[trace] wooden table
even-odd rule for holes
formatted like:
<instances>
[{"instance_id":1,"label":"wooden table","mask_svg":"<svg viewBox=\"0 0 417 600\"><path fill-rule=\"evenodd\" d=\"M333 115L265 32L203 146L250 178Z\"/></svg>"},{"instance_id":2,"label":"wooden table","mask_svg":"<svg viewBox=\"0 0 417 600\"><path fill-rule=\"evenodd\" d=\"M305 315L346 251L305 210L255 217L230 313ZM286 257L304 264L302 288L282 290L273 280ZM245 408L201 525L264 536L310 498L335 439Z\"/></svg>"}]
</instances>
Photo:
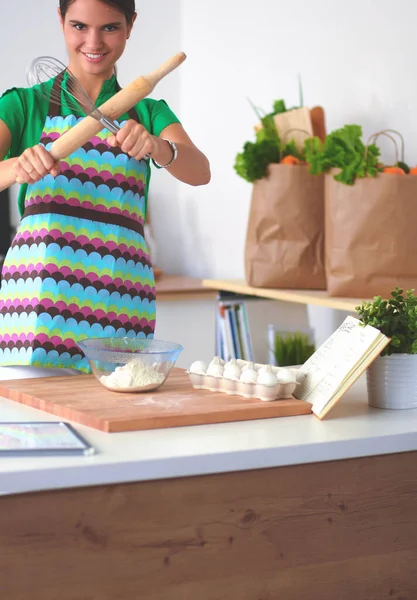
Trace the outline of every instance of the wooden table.
<instances>
[{"instance_id":1,"label":"wooden table","mask_svg":"<svg viewBox=\"0 0 417 600\"><path fill-rule=\"evenodd\" d=\"M321 306L339 310L355 312L357 306L361 303L363 299L329 297L327 291L315 290L301 290L281 289L259 288L248 286L244 280L221 280L209 279L203 280L202 284L205 288L215 290L232 292L238 294L301 304L306 304Z\"/></svg>"}]
</instances>

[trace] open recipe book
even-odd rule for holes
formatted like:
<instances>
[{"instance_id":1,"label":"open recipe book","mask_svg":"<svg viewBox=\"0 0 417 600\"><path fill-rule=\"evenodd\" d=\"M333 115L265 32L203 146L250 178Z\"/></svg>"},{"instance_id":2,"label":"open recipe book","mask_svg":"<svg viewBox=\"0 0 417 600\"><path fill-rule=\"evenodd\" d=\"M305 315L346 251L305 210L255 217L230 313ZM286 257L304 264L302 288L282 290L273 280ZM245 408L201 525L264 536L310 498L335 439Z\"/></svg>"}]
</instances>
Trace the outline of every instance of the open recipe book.
<instances>
[{"instance_id":1,"label":"open recipe book","mask_svg":"<svg viewBox=\"0 0 417 600\"><path fill-rule=\"evenodd\" d=\"M312 411L320 420L325 416L349 388L378 356L391 340L375 328L368 325L364 326L356 317L348 316L342 324L297 371L297 380L299 384L294 393L294 397L312 403Z\"/></svg>"}]
</instances>

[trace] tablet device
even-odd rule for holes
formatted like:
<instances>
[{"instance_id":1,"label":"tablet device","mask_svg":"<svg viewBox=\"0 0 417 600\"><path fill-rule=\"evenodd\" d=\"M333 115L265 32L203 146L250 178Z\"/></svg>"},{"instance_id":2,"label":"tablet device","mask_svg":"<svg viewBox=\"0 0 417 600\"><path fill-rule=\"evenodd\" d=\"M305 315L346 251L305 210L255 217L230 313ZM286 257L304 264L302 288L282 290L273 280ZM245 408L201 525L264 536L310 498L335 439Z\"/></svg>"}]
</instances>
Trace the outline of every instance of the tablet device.
<instances>
[{"instance_id":1,"label":"tablet device","mask_svg":"<svg viewBox=\"0 0 417 600\"><path fill-rule=\"evenodd\" d=\"M61 455L89 455L94 454L95 450L69 423L63 422L0 422L0 457L8 456Z\"/></svg>"}]
</instances>

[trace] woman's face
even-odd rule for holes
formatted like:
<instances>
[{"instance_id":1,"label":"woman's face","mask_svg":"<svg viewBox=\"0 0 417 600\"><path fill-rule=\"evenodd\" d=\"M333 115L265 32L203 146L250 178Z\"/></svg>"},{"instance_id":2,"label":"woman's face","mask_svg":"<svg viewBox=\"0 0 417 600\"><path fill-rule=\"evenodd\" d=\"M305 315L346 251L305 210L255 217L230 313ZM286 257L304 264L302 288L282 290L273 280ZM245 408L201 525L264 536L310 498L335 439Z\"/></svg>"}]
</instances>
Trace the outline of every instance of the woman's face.
<instances>
[{"instance_id":1,"label":"woman's face","mask_svg":"<svg viewBox=\"0 0 417 600\"><path fill-rule=\"evenodd\" d=\"M69 68L78 76L83 73L110 78L113 72L114 65L122 54L131 30L123 13L98 0L74 0L69 7L64 20L60 19L69 56Z\"/></svg>"}]
</instances>

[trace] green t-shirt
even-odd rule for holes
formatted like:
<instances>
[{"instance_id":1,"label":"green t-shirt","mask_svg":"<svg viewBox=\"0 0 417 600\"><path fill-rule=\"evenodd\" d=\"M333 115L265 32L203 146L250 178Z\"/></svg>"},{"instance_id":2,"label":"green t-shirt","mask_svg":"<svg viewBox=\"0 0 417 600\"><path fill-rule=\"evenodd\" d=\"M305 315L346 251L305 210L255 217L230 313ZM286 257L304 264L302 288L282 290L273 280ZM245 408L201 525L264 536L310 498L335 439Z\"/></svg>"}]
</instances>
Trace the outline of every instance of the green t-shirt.
<instances>
[{"instance_id":1,"label":"green t-shirt","mask_svg":"<svg viewBox=\"0 0 417 600\"><path fill-rule=\"evenodd\" d=\"M47 82L28 88L13 88L6 91L0 99L0 119L7 125L12 137L11 148L5 158L17 157L26 149L39 143L48 112L49 104L48 98L51 91L54 79L53 78ZM140 123L153 135L158 136L167 126L180 122L164 100L156 100L149 98L144 98L135 107ZM117 81L115 76L104 82L96 103L97 107L105 102L117 92ZM20 186L18 201L20 214L23 214L27 184ZM61 116L67 116L75 112L65 101L66 93L62 93ZM147 183L145 193L145 206L147 206L147 201L150 178L150 165L148 160L147 173ZM118 119L120 121L129 119L127 112ZM81 109L77 116L85 116Z\"/></svg>"}]
</instances>

